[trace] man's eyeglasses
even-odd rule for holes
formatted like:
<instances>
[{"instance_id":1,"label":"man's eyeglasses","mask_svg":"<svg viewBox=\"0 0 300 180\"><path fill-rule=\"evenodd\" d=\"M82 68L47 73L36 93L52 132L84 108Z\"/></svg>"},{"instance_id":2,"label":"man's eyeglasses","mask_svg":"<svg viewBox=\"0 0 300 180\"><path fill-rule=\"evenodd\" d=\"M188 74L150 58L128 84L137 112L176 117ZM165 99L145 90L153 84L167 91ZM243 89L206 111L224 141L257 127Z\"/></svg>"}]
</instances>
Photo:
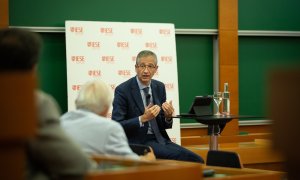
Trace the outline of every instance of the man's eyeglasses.
<instances>
[{"instance_id":1,"label":"man's eyeglasses","mask_svg":"<svg viewBox=\"0 0 300 180\"><path fill-rule=\"evenodd\" d=\"M145 70L147 67L149 70L153 70L157 67L155 65L151 64L148 65L142 64L138 65L135 65L142 70Z\"/></svg>"}]
</instances>

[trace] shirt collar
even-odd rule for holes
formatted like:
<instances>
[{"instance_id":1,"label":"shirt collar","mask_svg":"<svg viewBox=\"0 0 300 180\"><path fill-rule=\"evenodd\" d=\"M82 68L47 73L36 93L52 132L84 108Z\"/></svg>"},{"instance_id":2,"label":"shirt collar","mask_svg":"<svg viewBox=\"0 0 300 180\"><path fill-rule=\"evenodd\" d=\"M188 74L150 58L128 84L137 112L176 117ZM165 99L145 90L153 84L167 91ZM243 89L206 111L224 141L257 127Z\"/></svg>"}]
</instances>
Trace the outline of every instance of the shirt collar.
<instances>
[{"instance_id":1,"label":"shirt collar","mask_svg":"<svg viewBox=\"0 0 300 180\"><path fill-rule=\"evenodd\" d=\"M151 80L149 86L146 86L141 83L137 76L136 75L136 79L140 90L142 90L146 87L150 87L148 88L151 89L150 84L151 86Z\"/></svg>"}]
</instances>

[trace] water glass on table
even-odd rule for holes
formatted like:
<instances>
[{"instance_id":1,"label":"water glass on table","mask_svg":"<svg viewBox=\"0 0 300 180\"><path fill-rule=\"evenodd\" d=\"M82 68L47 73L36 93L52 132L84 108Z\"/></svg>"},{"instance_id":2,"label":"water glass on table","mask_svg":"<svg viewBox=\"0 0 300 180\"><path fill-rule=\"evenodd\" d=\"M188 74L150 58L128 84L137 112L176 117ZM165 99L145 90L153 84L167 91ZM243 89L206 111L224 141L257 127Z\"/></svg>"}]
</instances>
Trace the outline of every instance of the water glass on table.
<instances>
[{"instance_id":1,"label":"water glass on table","mask_svg":"<svg viewBox=\"0 0 300 180\"><path fill-rule=\"evenodd\" d=\"M217 108L217 112L213 115L221 115L219 108L223 98L223 93L221 92L214 92L213 97L215 104L216 102Z\"/></svg>"}]
</instances>

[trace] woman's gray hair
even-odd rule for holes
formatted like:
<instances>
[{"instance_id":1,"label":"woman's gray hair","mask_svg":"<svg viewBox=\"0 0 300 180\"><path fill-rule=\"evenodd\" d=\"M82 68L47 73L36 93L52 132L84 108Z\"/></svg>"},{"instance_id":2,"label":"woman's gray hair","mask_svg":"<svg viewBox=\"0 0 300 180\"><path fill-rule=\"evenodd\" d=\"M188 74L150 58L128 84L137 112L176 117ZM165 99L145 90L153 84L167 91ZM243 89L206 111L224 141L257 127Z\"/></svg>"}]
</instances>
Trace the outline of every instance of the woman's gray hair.
<instances>
[{"instance_id":1,"label":"woman's gray hair","mask_svg":"<svg viewBox=\"0 0 300 180\"><path fill-rule=\"evenodd\" d=\"M149 50L144 50L140 52L139 52L136 58L136 65L139 65L140 61L141 58L144 57L153 56L155 59L155 65L157 65L157 57L155 53Z\"/></svg>"},{"instance_id":2,"label":"woman's gray hair","mask_svg":"<svg viewBox=\"0 0 300 180\"><path fill-rule=\"evenodd\" d=\"M103 112L105 109L110 107L112 103L112 98L113 98L111 89L107 84L100 80L95 80L86 83L82 86L77 97L76 102L75 100L76 109L85 109L93 112L98 114Z\"/></svg>"}]
</instances>

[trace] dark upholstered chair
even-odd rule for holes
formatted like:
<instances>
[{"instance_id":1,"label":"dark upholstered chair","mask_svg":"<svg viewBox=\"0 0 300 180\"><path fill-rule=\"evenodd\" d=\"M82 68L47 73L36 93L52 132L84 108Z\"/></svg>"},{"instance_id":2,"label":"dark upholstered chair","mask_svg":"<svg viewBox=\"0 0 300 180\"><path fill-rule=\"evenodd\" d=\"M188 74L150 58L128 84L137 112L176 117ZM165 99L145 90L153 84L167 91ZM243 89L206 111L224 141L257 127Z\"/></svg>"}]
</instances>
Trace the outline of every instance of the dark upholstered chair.
<instances>
[{"instance_id":1,"label":"dark upholstered chair","mask_svg":"<svg viewBox=\"0 0 300 180\"><path fill-rule=\"evenodd\" d=\"M206 165L213 166L231 167L234 168L241 168L243 167L238 154L235 152L224 151L220 151L210 150L207 155Z\"/></svg>"}]
</instances>

